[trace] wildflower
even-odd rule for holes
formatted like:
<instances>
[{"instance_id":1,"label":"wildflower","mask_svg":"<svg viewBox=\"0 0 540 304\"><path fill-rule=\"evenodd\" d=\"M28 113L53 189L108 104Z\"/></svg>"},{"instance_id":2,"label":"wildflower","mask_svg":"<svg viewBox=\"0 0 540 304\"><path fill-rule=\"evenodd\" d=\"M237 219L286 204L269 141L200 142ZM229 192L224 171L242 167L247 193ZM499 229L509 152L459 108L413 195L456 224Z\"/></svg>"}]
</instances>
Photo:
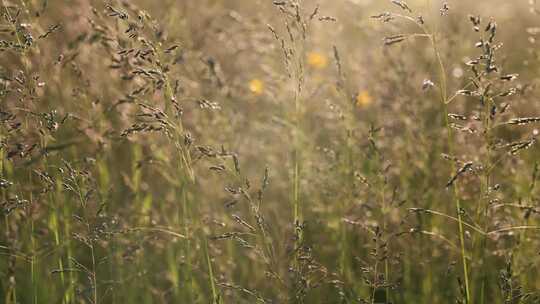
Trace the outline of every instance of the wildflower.
<instances>
[{"instance_id":1,"label":"wildflower","mask_svg":"<svg viewBox=\"0 0 540 304\"><path fill-rule=\"evenodd\" d=\"M326 67L328 63L328 60L325 55L322 54L317 52L309 52L307 55L307 63L314 68L318 69L322 69Z\"/></svg>"},{"instance_id":2,"label":"wildflower","mask_svg":"<svg viewBox=\"0 0 540 304\"><path fill-rule=\"evenodd\" d=\"M366 90L361 90L357 95L355 100L356 106L360 108L364 108L368 106L372 103L372 98L368 91Z\"/></svg>"},{"instance_id":3,"label":"wildflower","mask_svg":"<svg viewBox=\"0 0 540 304\"><path fill-rule=\"evenodd\" d=\"M256 95L260 95L263 93L264 87L264 83L259 79L252 79L249 83L249 89L252 93Z\"/></svg>"}]
</instances>

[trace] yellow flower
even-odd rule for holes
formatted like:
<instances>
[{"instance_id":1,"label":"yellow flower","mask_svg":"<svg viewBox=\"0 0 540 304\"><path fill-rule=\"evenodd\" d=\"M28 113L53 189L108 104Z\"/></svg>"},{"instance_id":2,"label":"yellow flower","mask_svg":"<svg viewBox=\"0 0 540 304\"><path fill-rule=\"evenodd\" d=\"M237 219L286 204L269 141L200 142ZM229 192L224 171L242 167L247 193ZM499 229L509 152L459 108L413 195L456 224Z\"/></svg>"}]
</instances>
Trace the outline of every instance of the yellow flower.
<instances>
[{"instance_id":1,"label":"yellow flower","mask_svg":"<svg viewBox=\"0 0 540 304\"><path fill-rule=\"evenodd\" d=\"M256 95L260 95L263 93L264 87L264 83L259 79L252 79L249 83L249 89L252 93Z\"/></svg>"},{"instance_id":2,"label":"yellow flower","mask_svg":"<svg viewBox=\"0 0 540 304\"><path fill-rule=\"evenodd\" d=\"M356 97L356 106L360 108L364 108L368 106L372 103L372 98L368 91L367 90L363 90L359 92Z\"/></svg>"},{"instance_id":3,"label":"yellow flower","mask_svg":"<svg viewBox=\"0 0 540 304\"><path fill-rule=\"evenodd\" d=\"M309 52L307 55L307 63L314 68L318 69L322 69L326 67L328 63L328 60L325 55L315 52Z\"/></svg>"}]
</instances>

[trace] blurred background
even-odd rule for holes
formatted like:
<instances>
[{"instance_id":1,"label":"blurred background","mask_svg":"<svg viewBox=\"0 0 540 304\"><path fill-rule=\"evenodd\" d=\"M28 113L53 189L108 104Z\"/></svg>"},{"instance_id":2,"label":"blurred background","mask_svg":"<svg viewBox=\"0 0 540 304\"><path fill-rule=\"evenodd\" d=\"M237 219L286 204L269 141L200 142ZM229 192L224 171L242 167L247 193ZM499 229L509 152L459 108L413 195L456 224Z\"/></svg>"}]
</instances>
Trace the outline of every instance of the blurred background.
<instances>
[{"instance_id":1,"label":"blurred background","mask_svg":"<svg viewBox=\"0 0 540 304\"><path fill-rule=\"evenodd\" d=\"M2 213L0 236L0 303L539 303L539 239L540 191L537 187L540 151L536 142L540 128L539 67L540 4L533 1L482 1L284 0L207 0L119 1L1 0L0 47L0 186Z\"/></svg>"}]
</instances>

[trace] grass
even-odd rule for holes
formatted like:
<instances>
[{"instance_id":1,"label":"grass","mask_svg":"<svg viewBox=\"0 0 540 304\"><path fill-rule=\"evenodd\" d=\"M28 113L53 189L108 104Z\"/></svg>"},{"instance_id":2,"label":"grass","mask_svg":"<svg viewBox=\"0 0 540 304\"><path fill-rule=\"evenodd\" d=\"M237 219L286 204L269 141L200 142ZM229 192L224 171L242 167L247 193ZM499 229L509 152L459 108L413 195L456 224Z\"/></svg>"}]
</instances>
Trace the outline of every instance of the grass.
<instances>
[{"instance_id":1,"label":"grass","mask_svg":"<svg viewBox=\"0 0 540 304\"><path fill-rule=\"evenodd\" d=\"M0 16L0 303L144 303L464 303L540 303L540 208L538 135L540 131L538 26L539 4L502 1L393 1L339 0L334 2L298 0L272 1L105 1L97 0L67 1L1 0Z\"/></svg>"}]
</instances>

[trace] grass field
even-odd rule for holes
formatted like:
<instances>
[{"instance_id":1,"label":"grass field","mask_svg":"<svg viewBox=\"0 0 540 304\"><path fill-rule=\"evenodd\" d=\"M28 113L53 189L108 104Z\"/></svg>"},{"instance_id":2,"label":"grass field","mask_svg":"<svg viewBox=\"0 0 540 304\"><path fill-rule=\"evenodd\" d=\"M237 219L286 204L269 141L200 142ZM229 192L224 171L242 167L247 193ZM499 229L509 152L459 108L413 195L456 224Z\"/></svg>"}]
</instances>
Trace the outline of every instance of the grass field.
<instances>
[{"instance_id":1,"label":"grass field","mask_svg":"<svg viewBox=\"0 0 540 304\"><path fill-rule=\"evenodd\" d=\"M511 304L540 303L540 51L540 2L521 0L406 0L130 0L0 0L0 304L204 303L414 303Z\"/></svg>"}]
</instances>

